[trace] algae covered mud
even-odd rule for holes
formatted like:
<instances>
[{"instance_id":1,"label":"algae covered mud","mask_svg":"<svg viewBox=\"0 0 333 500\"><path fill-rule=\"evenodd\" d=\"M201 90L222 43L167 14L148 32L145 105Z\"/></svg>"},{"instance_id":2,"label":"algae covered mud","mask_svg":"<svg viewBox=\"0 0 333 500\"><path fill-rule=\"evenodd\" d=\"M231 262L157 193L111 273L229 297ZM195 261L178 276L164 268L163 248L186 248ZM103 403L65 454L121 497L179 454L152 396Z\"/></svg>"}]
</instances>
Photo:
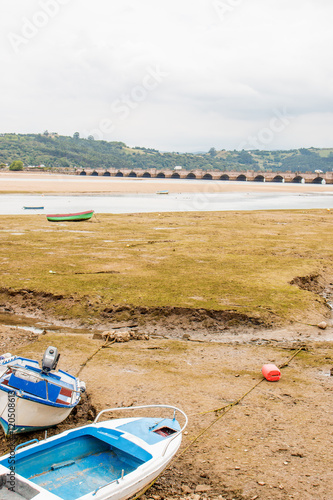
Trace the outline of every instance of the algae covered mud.
<instances>
[{"instance_id":1,"label":"algae covered mud","mask_svg":"<svg viewBox=\"0 0 333 500\"><path fill-rule=\"evenodd\" d=\"M8 216L0 226L1 248L0 268L1 276L0 298L3 308L12 307L17 314L32 315L42 314L46 317L71 320L81 326L134 320L139 326L147 324L161 327L193 330L197 328L209 328L213 331L223 331L242 325L249 327L273 327L299 321L311 324L317 324L330 318L329 304L325 296L329 295L333 273L333 244L332 221L333 213L321 210L309 211L274 211L264 212L156 214L101 215L77 226L69 222L55 224L35 216Z\"/></svg>"}]
</instances>

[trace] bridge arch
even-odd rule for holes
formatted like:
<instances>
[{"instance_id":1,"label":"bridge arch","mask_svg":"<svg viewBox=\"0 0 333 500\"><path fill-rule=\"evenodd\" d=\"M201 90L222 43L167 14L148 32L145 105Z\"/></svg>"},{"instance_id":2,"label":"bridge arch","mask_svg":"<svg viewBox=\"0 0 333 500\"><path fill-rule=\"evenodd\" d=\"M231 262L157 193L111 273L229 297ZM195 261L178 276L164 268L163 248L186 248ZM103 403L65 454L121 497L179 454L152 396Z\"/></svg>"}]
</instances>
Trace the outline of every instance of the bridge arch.
<instances>
[{"instance_id":1,"label":"bridge arch","mask_svg":"<svg viewBox=\"0 0 333 500\"><path fill-rule=\"evenodd\" d=\"M225 174L222 174L219 179L220 180L225 181L229 181L230 179L229 175Z\"/></svg>"},{"instance_id":2,"label":"bridge arch","mask_svg":"<svg viewBox=\"0 0 333 500\"><path fill-rule=\"evenodd\" d=\"M91 174L91 176L98 176L99 175L97 171L95 169Z\"/></svg>"},{"instance_id":3,"label":"bridge arch","mask_svg":"<svg viewBox=\"0 0 333 500\"><path fill-rule=\"evenodd\" d=\"M128 175L128 177L133 177L131 178L136 177L137 177L137 174L133 171L131 171Z\"/></svg>"},{"instance_id":4,"label":"bridge arch","mask_svg":"<svg viewBox=\"0 0 333 500\"><path fill-rule=\"evenodd\" d=\"M304 178L298 175L297 177L296 175L296 177L292 179L292 183L299 183L304 184L305 182Z\"/></svg>"},{"instance_id":5,"label":"bridge arch","mask_svg":"<svg viewBox=\"0 0 333 500\"><path fill-rule=\"evenodd\" d=\"M284 183L284 178L280 175L276 175L272 180L272 182Z\"/></svg>"},{"instance_id":6,"label":"bridge arch","mask_svg":"<svg viewBox=\"0 0 333 500\"><path fill-rule=\"evenodd\" d=\"M324 180L322 177L318 176L319 177L314 178L312 182L314 184L326 184L325 178Z\"/></svg>"},{"instance_id":7,"label":"bridge arch","mask_svg":"<svg viewBox=\"0 0 333 500\"><path fill-rule=\"evenodd\" d=\"M159 172L156 176L156 178L165 178L165 174L163 172Z\"/></svg>"},{"instance_id":8,"label":"bridge arch","mask_svg":"<svg viewBox=\"0 0 333 500\"><path fill-rule=\"evenodd\" d=\"M151 178L151 174L148 172L144 172L142 176L144 178Z\"/></svg>"},{"instance_id":9,"label":"bridge arch","mask_svg":"<svg viewBox=\"0 0 333 500\"><path fill-rule=\"evenodd\" d=\"M103 176L109 176L107 177L111 176L110 172L106 171L103 173Z\"/></svg>"},{"instance_id":10,"label":"bridge arch","mask_svg":"<svg viewBox=\"0 0 333 500\"><path fill-rule=\"evenodd\" d=\"M118 170L116 174L115 173L115 177L123 177L123 173L122 172Z\"/></svg>"},{"instance_id":11,"label":"bridge arch","mask_svg":"<svg viewBox=\"0 0 333 500\"><path fill-rule=\"evenodd\" d=\"M171 176L171 178L175 179L179 179L180 177L180 175L176 172L174 172Z\"/></svg>"},{"instance_id":12,"label":"bridge arch","mask_svg":"<svg viewBox=\"0 0 333 500\"><path fill-rule=\"evenodd\" d=\"M207 173L203 175L202 179L205 180L212 180L212 175L208 173Z\"/></svg>"},{"instance_id":13,"label":"bridge arch","mask_svg":"<svg viewBox=\"0 0 333 500\"><path fill-rule=\"evenodd\" d=\"M192 172L190 172L186 177L186 179L196 179L196 175Z\"/></svg>"},{"instance_id":14,"label":"bridge arch","mask_svg":"<svg viewBox=\"0 0 333 500\"><path fill-rule=\"evenodd\" d=\"M83 171L85 170L81 171L79 175L82 176L86 176L87 175L85 171Z\"/></svg>"},{"instance_id":15,"label":"bridge arch","mask_svg":"<svg viewBox=\"0 0 333 500\"><path fill-rule=\"evenodd\" d=\"M265 182L265 177L262 175L261 174L257 175L254 179L254 182Z\"/></svg>"},{"instance_id":16,"label":"bridge arch","mask_svg":"<svg viewBox=\"0 0 333 500\"><path fill-rule=\"evenodd\" d=\"M236 180L239 181L245 181L247 180L245 175L244 174L240 174L237 178Z\"/></svg>"}]
</instances>

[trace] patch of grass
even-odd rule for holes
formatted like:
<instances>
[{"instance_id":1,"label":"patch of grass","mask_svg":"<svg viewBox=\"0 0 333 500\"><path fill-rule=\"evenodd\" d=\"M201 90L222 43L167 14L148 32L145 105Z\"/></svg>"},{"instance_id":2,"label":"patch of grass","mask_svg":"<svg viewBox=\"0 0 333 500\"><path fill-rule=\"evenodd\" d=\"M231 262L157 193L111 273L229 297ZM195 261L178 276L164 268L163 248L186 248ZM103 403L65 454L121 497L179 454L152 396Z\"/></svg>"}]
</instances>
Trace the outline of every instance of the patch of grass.
<instances>
[{"instance_id":1,"label":"patch of grass","mask_svg":"<svg viewBox=\"0 0 333 500\"><path fill-rule=\"evenodd\" d=\"M7 216L0 226L0 270L2 287L52 293L66 298L66 303L62 300L51 301L47 306L55 315L71 315L96 318L107 304L129 304L135 306L161 307L170 306L224 310L231 310L261 318L275 317L285 321L326 314L324 302L314 294L289 284L294 277L318 273L329 279L333 276L333 250L332 213L322 210L296 211L189 213L102 215L88 222L55 224L38 215Z\"/></svg>"}]
</instances>

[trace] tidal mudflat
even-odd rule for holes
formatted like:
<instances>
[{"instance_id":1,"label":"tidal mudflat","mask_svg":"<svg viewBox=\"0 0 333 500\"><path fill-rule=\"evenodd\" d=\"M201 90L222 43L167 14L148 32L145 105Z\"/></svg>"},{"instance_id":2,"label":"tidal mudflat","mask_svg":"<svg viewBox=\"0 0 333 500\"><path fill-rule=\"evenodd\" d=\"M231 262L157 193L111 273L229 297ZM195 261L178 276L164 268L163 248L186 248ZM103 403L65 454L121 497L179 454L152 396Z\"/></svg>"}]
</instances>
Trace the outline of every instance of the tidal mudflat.
<instances>
[{"instance_id":1,"label":"tidal mudflat","mask_svg":"<svg viewBox=\"0 0 333 500\"><path fill-rule=\"evenodd\" d=\"M7 216L0 225L1 256L0 261L1 351L40 359L47 345L56 345L61 353L60 368L79 375L87 384L87 396L68 420L48 433L53 433L92 420L99 409L121 405L162 403L178 405L189 414L190 422L182 447L183 453L146 494L146 498L197 498L239 500L330 499L332 479L332 458L327 439L331 426L333 378L330 374L333 364L331 302L333 270L332 213L326 210L278 211L221 213L100 215L84 223L49 223L43 215ZM281 366L301 348L300 352L282 371L281 381L273 383L263 381L218 420L228 407L261 381L261 366L269 361ZM119 333L119 341L100 350L103 341L97 337L104 331ZM3 436L1 442L2 452L9 448ZM18 438L23 441L42 434Z\"/></svg>"}]
</instances>

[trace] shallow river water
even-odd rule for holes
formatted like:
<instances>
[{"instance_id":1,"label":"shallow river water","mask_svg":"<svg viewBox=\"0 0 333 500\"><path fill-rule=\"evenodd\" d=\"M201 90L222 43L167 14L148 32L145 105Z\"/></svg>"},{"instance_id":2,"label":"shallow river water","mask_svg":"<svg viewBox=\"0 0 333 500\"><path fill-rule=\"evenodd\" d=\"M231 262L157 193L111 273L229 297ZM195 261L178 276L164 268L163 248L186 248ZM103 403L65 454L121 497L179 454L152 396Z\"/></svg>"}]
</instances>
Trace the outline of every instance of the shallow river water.
<instances>
[{"instance_id":1,"label":"shallow river water","mask_svg":"<svg viewBox=\"0 0 333 500\"><path fill-rule=\"evenodd\" d=\"M139 194L55 195L5 194L0 195L0 215L13 215L39 213L63 213L93 210L97 213L134 213L167 212L214 211L272 210L283 209L333 209L333 192L314 193L304 192L300 189L300 193L276 192L228 192L208 193L203 191L199 193ZM26 207L45 207L41 210L23 209Z\"/></svg>"}]
</instances>

